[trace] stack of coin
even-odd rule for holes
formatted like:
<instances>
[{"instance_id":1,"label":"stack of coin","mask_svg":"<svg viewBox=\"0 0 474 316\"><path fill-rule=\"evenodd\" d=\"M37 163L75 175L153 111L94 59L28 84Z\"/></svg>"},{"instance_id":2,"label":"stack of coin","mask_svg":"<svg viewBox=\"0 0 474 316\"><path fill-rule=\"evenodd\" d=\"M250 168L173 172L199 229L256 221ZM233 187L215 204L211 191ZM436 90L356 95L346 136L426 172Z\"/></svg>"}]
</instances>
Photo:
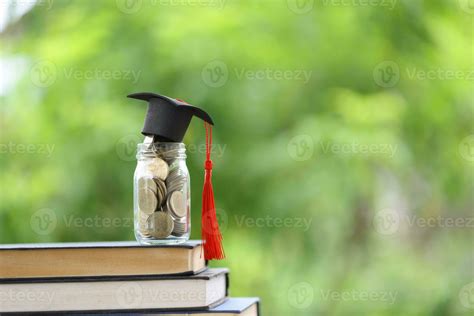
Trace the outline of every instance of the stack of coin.
<instances>
[{"instance_id":1,"label":"stack of coin","mask_svg":"<svg viewBox=\"0 0 474 316\"><path fill-rule=\"evenodd\" d=\"M182 190L186 181L186 176L179 173L179 168L174 168L169 174L169 175L166 180L166 184L170 191Z\"/></svg>"},{"instance_id":2,"label":"stack of coin","mask_svg":"<svg viewBox=\"0 0 474 316\"><path fill-rule=\"evenodd\" d=\"M174 225L173 234L175 236L181 236L186 233L187 229L187 208L186 197L182 191L172 191L172 193L168 195L166 203L165 208L170 214L174 221Z\"/></svg>"},{"instance_id":3,"label":"stack of coin","mask_svg":"<svg viewBox=\"0 0 474 316\"><path fill-rule=\"evenodd\" d=\"M160 239L165 239L171 235L179 237L187 233L188 227L188 204L185 192L187 181L187 175L181 173L178 165L173 164L177 155L177 149L171 149L167 150L155 145L154 152L156 156L145 161L146 175L139 178L136 185L138 205L137 215L138 227L141 234L145 237Z\"/></svg>"}]
</instances>

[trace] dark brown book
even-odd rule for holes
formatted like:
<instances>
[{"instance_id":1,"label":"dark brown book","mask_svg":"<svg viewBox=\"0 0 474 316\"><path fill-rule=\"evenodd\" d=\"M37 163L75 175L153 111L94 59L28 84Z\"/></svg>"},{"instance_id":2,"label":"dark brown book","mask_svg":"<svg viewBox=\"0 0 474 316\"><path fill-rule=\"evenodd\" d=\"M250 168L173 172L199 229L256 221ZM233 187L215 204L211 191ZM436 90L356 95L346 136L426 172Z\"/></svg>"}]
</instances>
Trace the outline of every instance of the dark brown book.
<instances>
[{"instance_id":1,"label":"dark brown book","mask_svg":"<svg viewBox=\"0 0 474 316\"><path fill-rule=\"evenodd\" d=\"M181 244L173 245L143 246L133 241L128 242L96 242L76 243L22 244L0 245L0 281L4 279L89 277L138 276L169 275L191 275L203 271L206 267L206 263L202 253L202 241L191 241Z\"/></svg>"}]
</instances>

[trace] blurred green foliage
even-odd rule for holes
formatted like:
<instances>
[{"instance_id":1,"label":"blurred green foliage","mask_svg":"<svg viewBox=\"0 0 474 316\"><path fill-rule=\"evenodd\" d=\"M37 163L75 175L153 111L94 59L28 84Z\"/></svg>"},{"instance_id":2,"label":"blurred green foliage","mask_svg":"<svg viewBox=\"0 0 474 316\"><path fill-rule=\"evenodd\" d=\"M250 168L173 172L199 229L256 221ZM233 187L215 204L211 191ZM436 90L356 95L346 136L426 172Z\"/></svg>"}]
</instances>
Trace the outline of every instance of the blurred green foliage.
<instances>
[{"instance_id":1,"label":"blurred green foliage","mask_svg":"<svg viewBox=\"0 0 474 316\"><path fill-rule=\"evenodd\" d=\"M180 98L206 109L214 117L214 186L227 259L212 266L230 266L232 296L261 296L264 315L453 315L470 314L464 287L474 281L473 189L473 13L455 1L307 1L280 0L249 3L241 1L66 1L43 1L0 33L2 80L11 82L0 94L1 156L0 239L2 243L133 239L132 216L132 180L135 164L132 153L143 124L146 105L124 98L128 93L150 91ZM194 120L186 137L192 184L193 239L200 237L200 195L202 190L204 129L200 121ZM54 229L44 233L35 226L36 216L46 214L56 218ZM448 219L465 221L449 227ZM310 223L307 229L298 224L301 219ZM436 220L432 226L418 220Z\"/></svg>"}]
</instances>

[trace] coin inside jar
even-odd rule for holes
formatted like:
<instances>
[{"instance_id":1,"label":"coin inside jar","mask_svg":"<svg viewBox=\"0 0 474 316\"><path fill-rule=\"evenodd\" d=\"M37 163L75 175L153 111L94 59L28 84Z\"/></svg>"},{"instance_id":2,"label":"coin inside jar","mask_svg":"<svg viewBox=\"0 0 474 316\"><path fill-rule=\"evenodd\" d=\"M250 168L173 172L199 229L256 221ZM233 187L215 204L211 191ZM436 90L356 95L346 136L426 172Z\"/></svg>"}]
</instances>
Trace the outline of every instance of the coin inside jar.
<instances>
[{"instance_id":1,"label":"coin inside jar","mask_svg":"<svg viewBox=\"0 0 474 316\"><path fill-rule=\"evenodd\" d=\"M172 233L174 236L179 237L185 234L186 232L186 223L176 222L174 222L174 229Z\"/></svg>"},{"instance_id":2,"label":"coin inside jar","mask_svg":"<svg viewBox=\"0 0 474 316\"><path fill-rule=\"evenodd\" d=\"M154 180L157 186L157 194L159 197L159 205L162 205L165 200L165 198L167 194L167 189L165 184L164 181L161 180L157 178L154 178Z\"/></svg>"},{"instance_id":3,"label":"coin inside jar","mask_svg":"<svg viewBox=\"0 0 474 316\"><path fill-rule=\"evenodd\" d=\"M177 217L181 218L185 216L187 211L186 208L185 197L182 191L174 191L169 195L168 204L168 209Z\"/></svg>"},{"instance_id":4,"label":"coin inside jar","mask_svg":"<svg viewBox=\"0 0 474 316\"><path fill-rule=\"evenodd\" d=\"M170 174L166 180L166 186L167 184L168 191L172 191L181 190L187 181L187 180L186 176L177 174Z\"/></svg>"},{"instance_id":5,"label":"coin inside jar","mask_svg":"<svg viewBox=\"0 0 474 316\"><path fill-rule=\"evenodd\" d=\"M153 176L158 178L162 180L164 180L167 178L169 170L168 164L163 160L157 157L152 159L151 160L148 164L148 169L153 175Z\"/></svg>"},{"instance_id":6,"label":"coin inside jar","mask_svg":"<svg viewBox=\"0 0 474 316\"><path fill-rule=\"evenodd\" d=\"M142 177L138 179L138 190L145 189L147 188L151 190L156 194L157 192L157 185L153 179L154 178L148 177Z\"/></svg>"},{"instance_id":7,"label":"coin inside jar","mask_svg":"<svg viewBox=\"0 0 474 316\"><path fill-rule=\"evenodd\" d=\"M157 199L154 192L151 190L147 188L142 188L138 190L138 206L140 211L148 215L150 215L156 210L158 203Z\"/></svg>"},{"instance_id":8,"label":"coin inside jar","mask_svg":"<svg viewBox=\"0 0 474 316\"><path fill-rule=\"evenodd\" d=\"M150 236L148 226L148 221L149 215L146 214L138 210L137 215L137 219L138 219L137 223L139 231L143 236Z\"/></svg>"},{"instance_id":9,"label":"coin inside jar","mask_svg":"<svg viewBox=\"0 0 474 316\"><path fill-rule=\"evenodd\" d=\"M167 213L160 211L152 214L147 221L149 232L152 236L159 239L168 237L172 232L174 227L174 223L172 217Z\"/></svg>"}]
</instances>

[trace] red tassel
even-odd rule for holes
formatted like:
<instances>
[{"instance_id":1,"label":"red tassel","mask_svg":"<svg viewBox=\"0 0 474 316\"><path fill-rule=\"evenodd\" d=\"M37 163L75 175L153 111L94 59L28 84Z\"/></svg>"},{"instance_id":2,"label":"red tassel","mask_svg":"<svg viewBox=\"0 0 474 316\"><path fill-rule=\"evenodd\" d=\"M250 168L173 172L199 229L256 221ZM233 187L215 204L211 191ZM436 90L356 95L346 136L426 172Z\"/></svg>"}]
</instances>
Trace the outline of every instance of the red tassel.
<instances>
[{"instance_id":1,"label":"red tassel","mask_svg":"<svg viewBox=\"0 0 474 316\"><path fill-rule=\"evenodd\" d=\"M217 220L215 207L214 196L211 179L212 173L212 162L210 158L210 153L212 142L212 126L205 122L206 136L206 152L205 171L205 175L202 199L202 239L204 243L203 252L204 250L204 256L206 260L211 260L213 259L220 260L225 258L222 242L222 237Z\"/></svg>"}]
</instances>

